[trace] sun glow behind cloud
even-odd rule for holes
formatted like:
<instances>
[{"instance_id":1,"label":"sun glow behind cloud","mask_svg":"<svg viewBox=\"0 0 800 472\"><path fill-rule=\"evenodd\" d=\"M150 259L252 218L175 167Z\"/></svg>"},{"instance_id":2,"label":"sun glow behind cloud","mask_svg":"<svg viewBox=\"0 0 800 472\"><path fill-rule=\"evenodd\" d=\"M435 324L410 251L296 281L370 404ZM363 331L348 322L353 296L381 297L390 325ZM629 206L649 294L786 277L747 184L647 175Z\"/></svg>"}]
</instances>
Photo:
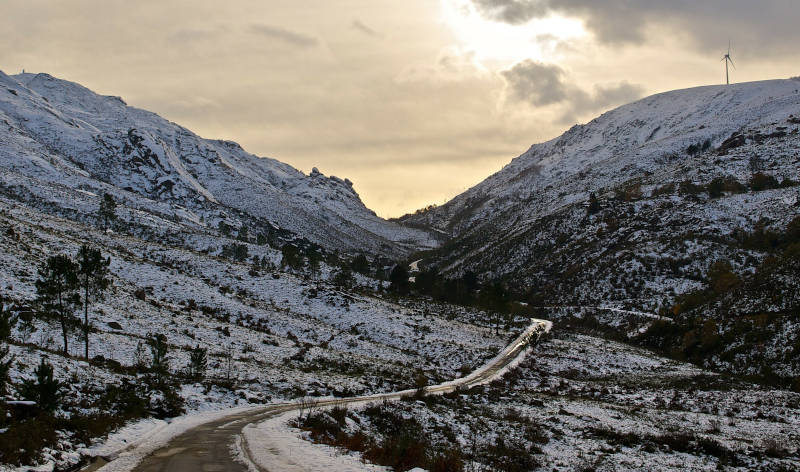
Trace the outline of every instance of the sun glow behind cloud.
<instances>
[{"instance_id":1,"label":"sun glow behind cloud","mask_svg":"<svg viewBox=\"0 0 800 472\"><path fill-rule=\"evenodd\" d=\"M581 38L587 35L581 20L555 16L550 16L540 19L535 19L521 25L512 25L487 19L480 14L470 0L442 0L442 14L444 23L451 29L463 50L474 53L475 60L483 65L490 66L505 67L526 59L548 62L558 59L557 54L552 46L554 42Z\"/></svg>"}]
</instances>

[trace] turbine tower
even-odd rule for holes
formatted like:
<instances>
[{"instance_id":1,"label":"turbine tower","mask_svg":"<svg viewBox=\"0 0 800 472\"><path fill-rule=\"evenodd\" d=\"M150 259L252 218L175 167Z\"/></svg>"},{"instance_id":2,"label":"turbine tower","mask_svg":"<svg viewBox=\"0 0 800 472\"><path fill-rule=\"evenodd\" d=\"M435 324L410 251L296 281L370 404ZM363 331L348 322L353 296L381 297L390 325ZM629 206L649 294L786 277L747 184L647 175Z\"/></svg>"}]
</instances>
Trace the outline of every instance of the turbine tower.
<instances>
[{"instance_id":1,"label":"turbine tower","mask_svg":"<svg viewBox=\"0 0 800 472\"><path fill-rule=\"evenodd\" d=\"M728 63L736 69L730 54L730 39L729 42L728 52L723 56L722 61L725 61L726 75L726 84L728 85L730 84L729 77L729 72Z\"/></svg>"}]
</instances>

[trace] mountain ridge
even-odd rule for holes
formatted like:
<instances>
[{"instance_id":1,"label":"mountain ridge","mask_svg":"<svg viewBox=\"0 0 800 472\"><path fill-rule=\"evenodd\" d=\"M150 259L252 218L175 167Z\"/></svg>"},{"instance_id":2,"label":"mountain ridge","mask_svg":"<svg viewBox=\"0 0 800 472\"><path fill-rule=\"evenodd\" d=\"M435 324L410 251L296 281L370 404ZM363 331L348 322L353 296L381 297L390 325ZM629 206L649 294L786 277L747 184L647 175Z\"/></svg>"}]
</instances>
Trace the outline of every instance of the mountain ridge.
<instances>
[{"instance_id":1,"label":"mountain ridge","mask_svg":"<svg viewBox=\"0 0 800 472\"><path fill-rule=\"evenodd\" d=\"M761 229L780 232L798 214L800 202L798 163L800 100L800 79L786 79L725 86L709 86L658 94L612 110L584 125L576 125L560 137L533 146L495 174L443 205L399 219L404 224L447 232L451 239L439 249L425 255L420 267L435 267L446 277L457 277L472 271L486 281L501 281L520 296L556 298L565 303L622 302L633 308L656 310L669 304L665 301L702 285L707 268L716 259L732 259L737 270L752 271L766 252L754 253L741 245L736 236ZM624 287L632 269L656 263L671 267L669 260L679 260L684 266L645 273L642 287ZM700 239L696 246L686 247L689 241ZM752 183L756 177L771 184Z\"/></svg>"},{"instance_id":2,"label":"mountain ridge","mask_svg":"<svg viewBox=\"0 0 800 472\"><path fill-rule=\"evenodd\" d=\"M571 167L572 174L578 174L592 165L611 159L616 152L638 142L640 149L634 149L635 153L623 157L653 158L683 151L689 146L709 139L718 146L734 132L749 124L757 124L749 119L735 119L731 114L766 108L783 99L797 109L800 81L796 78L771 80L724 86L703 86L664 92L649 96L606 112L583 125L575 125L558 137L533 145L524 153L514 158L501 169L466 191L432 210L400 217L397 221L418 225L425 225L442 230L454 227L453 237L460 233L458 215L489 195L495 201L514 192L524 195L522 188L538 180L549 171L567 173L566 167ZM759 112L760 121L768 121L786 117L784 106L768 113ZM588 191L597 189L601 186L583 177L588 184L578 195L584 199L588 197ZM714 127L704 125L700 120L713 118L714 114L727 121ZM714 101L725 102L736 104L730 109L708 106ZM693 118L689 125L682 127L676 126L681 118ZM645 162L642 170L649 171L658 166ZM649 116L640 114L642 108L656 112ZM654 152L646 147L665 146L660 152ZM626 136L619 130L634 130L634 136ZM637 112L638 116L628 120L623 115ZM503 184L515 184L512 190L503 189ZM611 138L624 138L624 141L610 142ZM776 92L784 94L778 98L770 96ZM686 106L696 108L687 114ZM617 130L607 130L611 126L616 126ZM595 151L600 157L589 155ZM605 180L601 185L612 183Z\"/></svg>"},{"instance_id":3,"label":"mountain ridge","mask_svg":"<svg viewBox=\"0 0 800 472\"><path fill-rule=\"evenodd\" d=\"M234 227L246 224L219 214L233 211L268 221L276 227L288 230L332 250L365 251L398 256L421 247L434 247L438 242L429 233L416 229L404 228L380 218L363 204L349 180L325 176L315 169L308 176L287 164L247 153L235 142L201 138L189 130L148 111L128 106L120 97L101 96L80 85L45 74L24 74L9 76L0 71L0 117L7 126L0 131L0 164L5 170L44 181L66 183L76 188L83 186L100 189L103 183L146 199L168 201L202 214L211 224L229 220Z\"/></svg>"}]
</instances>

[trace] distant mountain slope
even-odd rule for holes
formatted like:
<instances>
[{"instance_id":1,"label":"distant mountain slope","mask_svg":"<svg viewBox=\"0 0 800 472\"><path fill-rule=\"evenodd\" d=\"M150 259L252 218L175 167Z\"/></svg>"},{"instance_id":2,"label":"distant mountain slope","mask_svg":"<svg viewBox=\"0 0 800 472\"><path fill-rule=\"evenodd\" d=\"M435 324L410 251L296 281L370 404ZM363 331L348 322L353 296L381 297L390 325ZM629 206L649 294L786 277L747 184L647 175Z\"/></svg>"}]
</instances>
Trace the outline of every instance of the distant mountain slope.
<instances>
[{"instance_id":1,"label":"distant mountain slope","mask_svg":"<svg viewBox=\"0 0 800 472\"><path fill-rule=\"evenodd\" d=\"M381 219L364 206L349 180L325 176L315 170L308 176L288 165L273 159L260 158L246 152L237 143L205 139L150 112L127 106L121 98L98 95L82 86L44 74L7 75L0 73L0 182L25 186L35 194L46 194L48 183L95 192L122 193L146 209L158 202L184 208L194 216L198 224L216 225L218 221L242 222L248 218L267 222L331 249L400 255L422 247L432 247L437 243L426 231L411 229Z\"/></svg>"},{"instance_id":2,"label":"distant mountain slope","mask_svg":"<svg viewBox=\"0 0 800 472\"><path fill-rule=\"evenodd\" d=\"M751 271L769 251L747 248L741 242L743 235L761 228L780 230L800 212L799 171L800 80L775 80L727 86L715 86L661 93L611 111L584 125L576 126L557 139L535 145L491 177L440 207L399 219L404 223L448 232L454 238L424 261L423 266L436 265L452 277L471 270L544 302L611 302L650 307L667 306L675 295L701 286L710 263L717 258L730 259L737 271ZM770 183L750 185L758 172Z\"/></svg>"},{"instance_id":3,"label":"distant mountain slope","mask_svg":"<svg viewBox=\"0 0 800 472\"><path fill-rule=\"evenodd\" d=\"M658 94L608 112L584 125L577 125L556 139L532 146L528 151L513 160L500 171L440 207L421 215L412 215L402 220L417 223L425 223L458 236L477 223L529 199L534 199L543 204L527 208L535 214L551 213L562 205L587 199L589 193L659 169L672 154L684 154L688 146L708 140L718 146L735 131L765 123L785 121L789 114L800 114L800 80L774 80L727 86L709 86Z\"/></svg>"}]
</instances>

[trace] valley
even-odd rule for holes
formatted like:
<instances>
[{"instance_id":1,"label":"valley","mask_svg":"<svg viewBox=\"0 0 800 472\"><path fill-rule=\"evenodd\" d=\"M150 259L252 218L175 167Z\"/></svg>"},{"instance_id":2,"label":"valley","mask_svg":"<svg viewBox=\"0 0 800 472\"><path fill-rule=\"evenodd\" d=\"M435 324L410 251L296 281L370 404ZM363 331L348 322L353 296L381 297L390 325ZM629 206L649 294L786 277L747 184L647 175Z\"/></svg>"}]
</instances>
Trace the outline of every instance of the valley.
<instances>
[{"instance_id":1,"label":"valley","mask_svg":"<svg viewBox=\"0 0 800 472\"><path fill-rule=\"evenodd\" d=\"M647 98L612 111L549 142L536 145L488 179L449 202L388 222L364 207L351 181L313 171L307 175L277 160L253 156L233 142L205 139L156 115L46 74L0 74L0 288L7 381L0 419L0 470L159 470L176 470L188 436L202 458L204 434L213 434L216 456L241 471L244 446L250 470L594 470L796 470L800 465L800 325L798 299L800 224L800 81L794 79L682 90ZM65 300L47 297L48 265L55 256L78 260L82 246L99 250L108 265L108 281L83 312L81 291L64 288L60 293L79 297L67 317L57 309ZM528 347L532 327L547 325L549 333Z\"/></svg>"}]
</instances>

